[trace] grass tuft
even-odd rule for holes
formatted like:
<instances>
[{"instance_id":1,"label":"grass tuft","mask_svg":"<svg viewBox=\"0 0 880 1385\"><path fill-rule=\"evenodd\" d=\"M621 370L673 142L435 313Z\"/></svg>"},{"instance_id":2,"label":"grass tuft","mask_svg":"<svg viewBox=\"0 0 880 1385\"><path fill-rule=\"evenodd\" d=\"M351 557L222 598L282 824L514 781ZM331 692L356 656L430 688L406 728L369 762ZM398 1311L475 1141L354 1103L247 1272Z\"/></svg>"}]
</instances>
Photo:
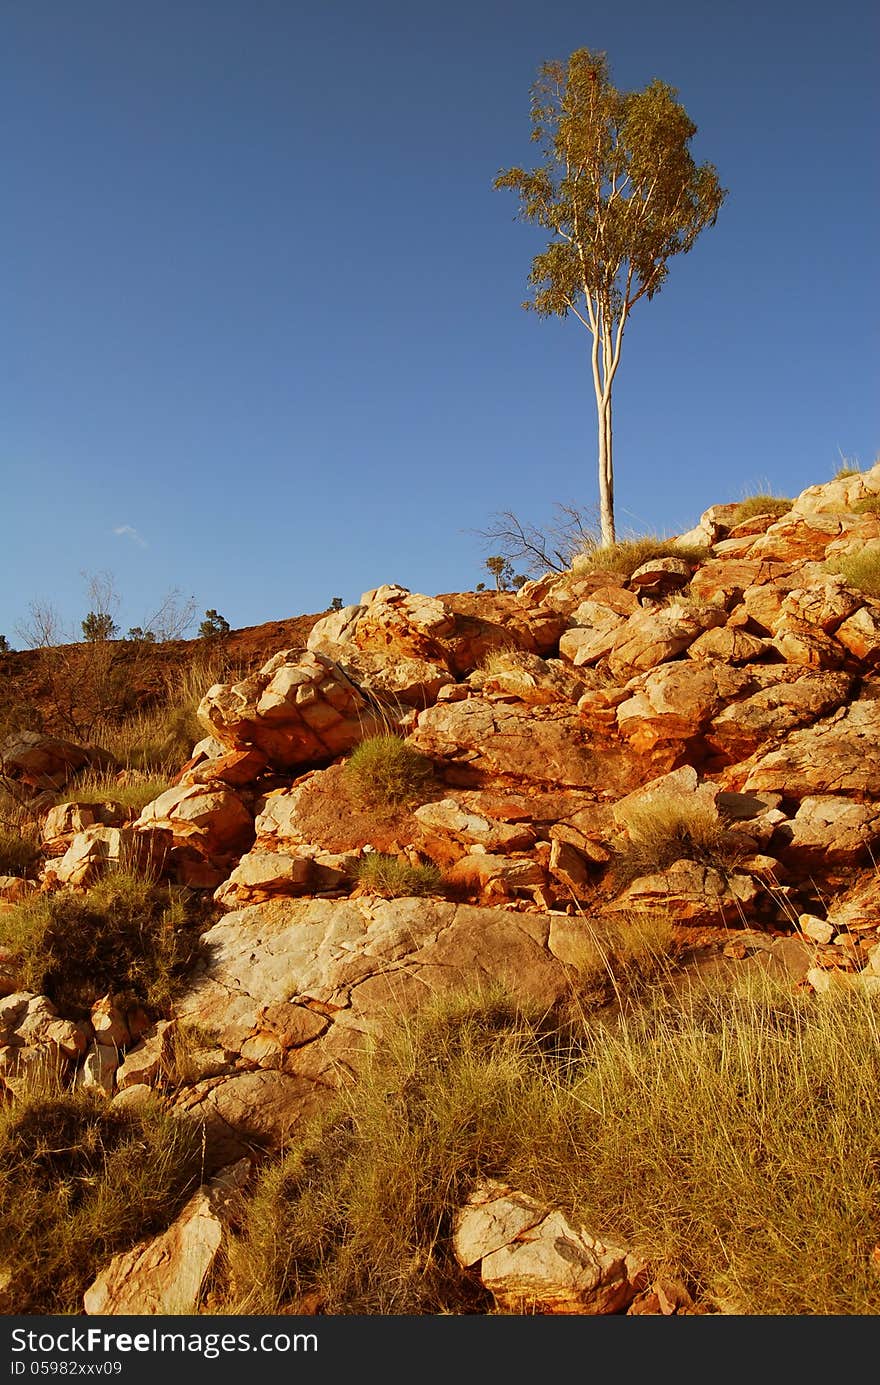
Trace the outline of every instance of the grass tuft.
<instances>
[{"instance_id":1,"label":"grass tuft","mask_svg":"<svg viewBox=\"0 0 880 1385\"><path fill-rule=\"evenodd\" d=\"M655 793L627 808L625 823L628 839L620 849L614 868L615 877L621 883L628 883L637 878L664 870L680 860L693 860L723 871L735 863L727 844L725 830L713 805L700 798L668 793Z\"/></svg>"},{"instance_id":2,"label":"grass tuft","mask_svg":"<svg viewBox=\"0 0 880 1385\"><path fill-rule=\"evenodd\" d=\"M794 503L791 498L779 497L768 494L758 494L746 498L739 504L732 518L731 528L757 516L770 515L778 518L790 511Z\"/></svg>"},{"instance_id":3,"label":"grass tuft","mask_svg":"<svg viewBox=\"0 0 880 1385\"><path fill-rule=\"evenodd\" d=\"M49 996L63 1016L74 1018L86 1017L94 1003L107 992L142 1005L155 1015L165 1014L186 973L198 954L199 923L194 898L182 890L121 871L113 871L84 894L60 892L30 899L3 914L2 935L5 946L20 959L21 988Z\"/></svg>"},{"instance_id":4,"label":"grass tuft","mask_svg":"<svg viewBox=\"0 0 880 1385\"><path fill-rule=\"evenodd\" d=\"M589 548L574 558L571 570L578 575L599 571L606 571L627 579L647 561L668 557L681 558L695 567L705 561L709 555L708 547L678 544L675 540L648 535L635 537L619 541L612 545Z\"/></svg>"},{"instance_id":5,"label":"grass tuft","mask_svg":"<svg viewBox=\"0 0 880 1385\"><path fill-rule=\"evenodd\" d=\"M871 542L854 552L830 559L825 563L828 571L842 575L848 586L871 597L880 597L880 542Z\"/></svg>"},{"instance_id":6,"label":"grass tuft","mask_svg":"<svg viewBox=\"0 0 880 1385\"><path fill-rule=\"evenodd\" d=\"M378 806L401 806L414 802L429 786L433 777L433 765L430 759L416 750L400 737L393 734L382 734L365 739L352 752L345 764L344 773L354 795L366 803Z\"/></svg>"},{"instance_id":7,"label":"grass tuft","mask_svg":"<svg viewBox=\"0 0 880 1385\"><path fill-rule=\"evenodd\" d=\"M410 896L422 896L442 892L443 878L439 869L432 865L413 865L397 856L375 851L364 855L358 865L358 883L371 892L386 898Z\"/></svg>"},{"instance_id":8,"label":"grass tuft","mask_svg":"<svg viewBox=\"0 0 880 1385\"><path fill-rule=\"evenodd\" d=\"M317 1293L326 1313L425 1314L493 1311L490 1298L455 1264L451 1242L455 1213L479 1178L491 1175L564 1211L596 1234L633 1247L689 1284L703 1310L765 1315L878 1314L880 1285L870 1257L880 1237L880 1105L880 1008L867 997L847 994L821 1000L780 988L757 970L737 988L699 983L624 1014L617 1025L592 1020L573 1036L491 994L446 998L388 1037L361 1079L263 1177L231 1256L232 1276L226 1311L263 1314L295 1309L302 1294Z\"/></svg>"},{"instance_id":9,"label":"grass tuft","mask_svg":"<svg viewBox=\"0 0 880 1385\"><path fill-rule=\"evenodd\" d=\"M105 1098L88 1092L66 1093L58 1089L54 1092L23 1091L0 1106L0 1265L11 1271L3 1310L15 1314L81 1314L83 1292L114 1252L131 1247L139 1238L164 1229L198 1183L200 1146L196 1128L150 1104L135 1110L110 1107Z\"/></svg>"}]
</instances>

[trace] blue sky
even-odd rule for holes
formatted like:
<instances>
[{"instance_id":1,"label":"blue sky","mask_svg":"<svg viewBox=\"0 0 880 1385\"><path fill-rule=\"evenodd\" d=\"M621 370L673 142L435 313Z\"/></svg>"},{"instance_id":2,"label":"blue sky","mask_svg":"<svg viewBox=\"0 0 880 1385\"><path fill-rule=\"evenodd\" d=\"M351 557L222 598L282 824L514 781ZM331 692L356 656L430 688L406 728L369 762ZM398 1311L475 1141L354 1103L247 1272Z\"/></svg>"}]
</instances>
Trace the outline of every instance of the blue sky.
<instances>
[{"instance_id":1,"label":"blue sky","mask_svg":"<svg viewBox=\"0 0 880 1385\"><path fill-rule=\"evenodd\" d=\"M0 379L1 629L17 647L31 601L53 604L73 630L87 610L84 573L109 572L121 597L120 626L143 623L172 586L239 626L320 610L389 580L429 593L466 589L487 577L479 531L505 508L541 526L559 503L596 504L595 418L585 332L576 322L541 321L520 309L538 234L514 220L515 196L491 188L499 168L534 161L527 107L539 64L583 47L607 51L615 85L630 90L658 77L672 84L697 127L694 157L714 163L729 194L716 225L672 265L663 293L633 310L614 392L617 529L674 533L692 526L705 506L767 488L784 495L831 476L844 456L868 467L878 454L876 74L880 27L867 0L745 0L741 3L447 0L440 6L393 0L149 0L33 0L4 6Z\"/></svg>"}]
</instances>

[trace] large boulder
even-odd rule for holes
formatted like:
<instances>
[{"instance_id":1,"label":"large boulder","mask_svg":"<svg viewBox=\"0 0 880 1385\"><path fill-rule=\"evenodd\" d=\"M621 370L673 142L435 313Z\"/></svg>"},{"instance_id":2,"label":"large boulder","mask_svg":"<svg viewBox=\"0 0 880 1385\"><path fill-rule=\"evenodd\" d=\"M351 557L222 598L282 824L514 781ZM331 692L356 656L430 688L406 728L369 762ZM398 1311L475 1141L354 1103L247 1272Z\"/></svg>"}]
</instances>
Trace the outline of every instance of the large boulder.
<instances>
[{"instance_id":1,"label":"large boulder","mask_svg":"<svg viewBox=\"0 0 880 1385\"><path fill-rule=\"evenodd\" d=\"M274 769L289 769L328 761L350 750L363 739L387 729L387 713L382 716L334 661L319 653L286 650L271 658L257 674L237 684L210 687L199 707L199 718L213 736L232 751L258 747Z\"/></svg>"},{"instance_id":2,"label":"large boulder","mask_svg":"<svg viewBox=\"0 0 880 1385\"><path fill-rule=\"evenodd\" d=\"M26 730L12 732L0 744L0 772L35 792L45 789L59 789L77 771L93 763L105 764L112 758L95 747L83 747L64 739Z\"/></svg>"},{"instance_id":3,"label":"large boulder","mask_svg":"<svg viewBox=\"0 0 880 1385\"><path fill-rule=\"evenodd\" d=\"M496 1180L486 1180L478 1184L454 1220L453 1245L457 1261L463 1268L475 1268L501 1311L509 1313L552 1314L610 1314L624 1312L649 1281L647 1265L640 1256L602 1240L584 1227L574 1224L564 1214Z\"/></svg>"},{"instance_id":4,"label":"large boulder","mask_svg":"<svg viewBox=\"0 0 880 1385\"><path fill-rule=\"evenodd\" d=\"M725 623L726 617L722 608L708 604L679 602L656 611L647 608L629 617L616 633L608 657L608 669L616 680L623 681L639 672L646 671L681 654L705 631Z\"/></svg>"},{"instance_id":5,"label":"large boulder","mask_svg":"<svg viewBox=\"0 0 880 1385\"><path fill-rule=\"evenodd\" d=\"M809 727L792 733L782 746L763 755L747 767L743 787L746 792L767 790L782 792L787 798L802 799L813 795L840 794L860 799L880 797L880 703L873 700L857 701Z\"/></svg>"},{"instance_id":6,"label":"large boulder","mask_svg":"<svg viewBox=\"0 0 880 1385\"><path fill-rule=\"evenodd\" d=\"M182 784L173 787L145 806L133 827L138 831L151 832L158 828L170 834L174 844L194 847L206 857L224 856L232 852L243 850L253 841L254 821L252 812L240 795L222 783L212 785Z\"/></svg>"}]
</instances>

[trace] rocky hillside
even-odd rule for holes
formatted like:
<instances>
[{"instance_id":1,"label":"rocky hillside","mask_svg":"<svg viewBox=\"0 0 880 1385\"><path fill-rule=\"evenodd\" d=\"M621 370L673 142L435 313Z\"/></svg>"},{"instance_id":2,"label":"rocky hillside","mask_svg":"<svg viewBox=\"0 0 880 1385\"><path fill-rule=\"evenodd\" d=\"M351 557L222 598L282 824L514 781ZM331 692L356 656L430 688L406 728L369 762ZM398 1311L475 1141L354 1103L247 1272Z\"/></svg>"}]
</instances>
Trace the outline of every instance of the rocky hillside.
<instances>
[{"instance_id":1,"label":"rocky hillside","mask_svg":"<svg viewBox=\"0 0 880 1385\"><path fill-rule=\"evenodd\" d=\"M528 582L519 592L426 596L385 584L349 607L311 622L306 641L276 651L252 677L207 688L198 713L205 732L171 787L135 815L112 803L57 802L94 751L32 731L13 732L0 749L6 785L42 810L42 854L32 869L0 880L10 918L26 899L87 890L113 866L142 862L211 905L199 961L162 1019L125 1010L108 992L85 1014L64 1014L50 997L22 989L17 949L7 940L0 1005L0 1078L10 1090L48 1050L115 1107L160 1099L204 1128L208 1171L226 1170L157 1242L146 1242L107 1265L86 1296L86 1312L169 1311L168 1263L185 1249L205 1267L189 1284L186 1310L195 1312L222 1235L223 1182L279 1150L304 1118L357 1076L371 1041L432 996L482 979L548 1011L565 1003L595 956L595 928L661 916L672 923L680 962L708 949L774 970L808 992L880 991L880 879L874 865L880 815L880 467L806 489L784 512L741 515L737 504L716 505L657 557L630 550L584 556L571 571ZM658 1285L638 1258L569 1226L580 1277L552 1257L561 1229L525 1192L492 1183L477 1189L459 1223L457 1253L503 1305L529 1297L546 1311L677 1311L688 1297L681 1286ZM174 1034L183 1027L210 1036L180 1081L167 1081Z\"/></svg>"}]
</instances>

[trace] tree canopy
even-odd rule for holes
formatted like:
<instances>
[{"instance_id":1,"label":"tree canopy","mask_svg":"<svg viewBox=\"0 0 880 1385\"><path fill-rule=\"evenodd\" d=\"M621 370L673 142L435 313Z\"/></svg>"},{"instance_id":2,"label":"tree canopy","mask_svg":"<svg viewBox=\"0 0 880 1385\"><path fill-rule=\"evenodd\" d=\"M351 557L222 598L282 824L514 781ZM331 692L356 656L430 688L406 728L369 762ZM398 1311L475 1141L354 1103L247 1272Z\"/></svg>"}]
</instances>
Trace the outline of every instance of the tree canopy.
<instances>
[{"instance_id":1,"label":"tree canopy","mask_svg":"<svg viewBox=\"0 0 880 1385\"><path fill-rule=\"evenodd\" d=\"M542 162L531 170L515 167L500 171L493 186L515 190L520 199L519 218L550 231L548 247L534 257L528 280L533 292L524 306L544 317L574 315L592 335L591 365L598 413L600 517L603 543L614 542L611 392L620 357L623 334L630 310L642 298L650 299L663 287L672 255L689 252L701 231L715 221L726 194L711 163L696 165L688 147L697 127L676 99L677 90L657 79L640 91L621 93L611 84L606 55L584 48L573 52L567 63L545 62L532 89L532 139L542 151Z\"/></svg>"}]
</instances>

